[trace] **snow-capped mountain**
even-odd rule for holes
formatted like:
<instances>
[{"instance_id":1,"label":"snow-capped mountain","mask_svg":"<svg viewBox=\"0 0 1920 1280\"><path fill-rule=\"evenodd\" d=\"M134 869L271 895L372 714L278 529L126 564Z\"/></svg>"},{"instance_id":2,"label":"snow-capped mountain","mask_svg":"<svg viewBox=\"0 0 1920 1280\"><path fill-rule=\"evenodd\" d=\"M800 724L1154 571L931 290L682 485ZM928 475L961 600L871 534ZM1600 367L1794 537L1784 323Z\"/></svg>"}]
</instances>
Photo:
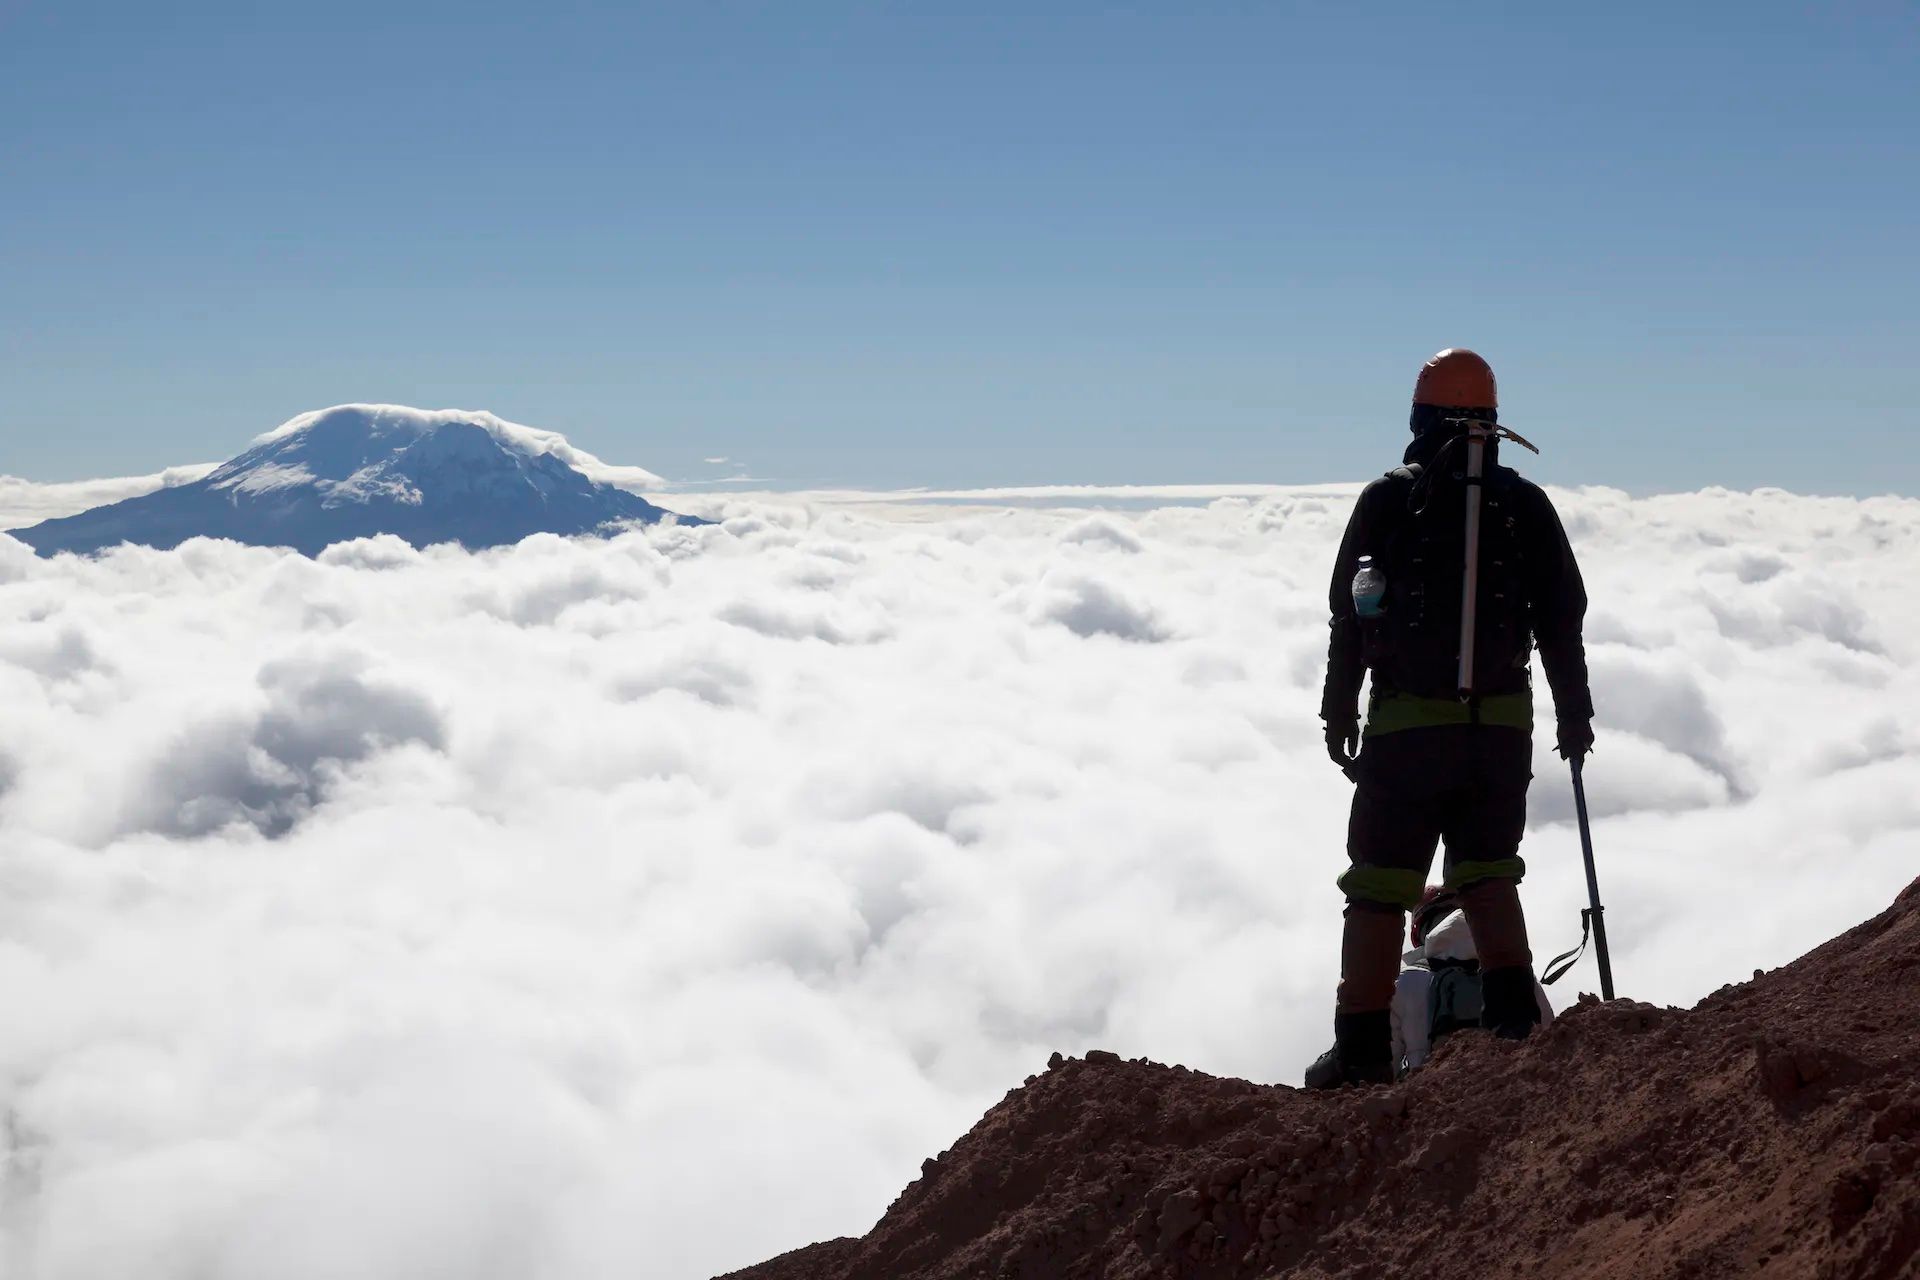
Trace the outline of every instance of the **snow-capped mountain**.
<instances>
[{"instance_id":1,"label":"snow-capped mountain","mask_svg":"<svg viewBox=\"0 0 1920 1280\"><path fill-rule=\"evenodd\" d=\"M587 534L674 516L623 487L661 483L660 478L637 468L609 467L556 434L504 421L489 413L379 405L345 405L303 415L256 439L248 450L195 481L10 532L43 554L92 551L127 542L167 549L197 535L288 547L310 555L333 543L385 532L419 546L451 541L475 548L513 543L536 532Z\"/></svg>"}]
</instances>

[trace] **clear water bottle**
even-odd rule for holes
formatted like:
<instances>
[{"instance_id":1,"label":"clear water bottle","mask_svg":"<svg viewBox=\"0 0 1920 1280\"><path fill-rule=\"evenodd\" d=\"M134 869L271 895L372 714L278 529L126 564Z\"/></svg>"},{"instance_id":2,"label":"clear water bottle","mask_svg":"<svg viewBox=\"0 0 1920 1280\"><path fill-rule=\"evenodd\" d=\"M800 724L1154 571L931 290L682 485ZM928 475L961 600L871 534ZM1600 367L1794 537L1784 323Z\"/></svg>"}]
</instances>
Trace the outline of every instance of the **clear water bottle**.
<instances>
[{"instance_id":1,"label":"clear water bottle","mask_svg":"<svg viewBox=\"0 0 1920 1280\"><path fill-rule=\"evenodd\" d=\"M1372 556L1364 555L1359 558L1357 571L1352 581L1351 591L1356 615L1364 620L1381 616L1384 611L1384 599L1387 585L1385 575L1376 565Z\"/></svg>"}]
</instances>

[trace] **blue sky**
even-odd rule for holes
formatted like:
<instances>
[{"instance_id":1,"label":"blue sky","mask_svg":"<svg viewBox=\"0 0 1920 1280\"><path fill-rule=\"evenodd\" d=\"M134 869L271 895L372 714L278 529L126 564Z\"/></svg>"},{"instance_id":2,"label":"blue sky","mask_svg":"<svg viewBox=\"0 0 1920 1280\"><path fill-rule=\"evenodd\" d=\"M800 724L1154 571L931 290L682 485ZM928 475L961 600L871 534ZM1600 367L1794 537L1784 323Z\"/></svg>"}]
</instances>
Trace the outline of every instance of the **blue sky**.
<instances>
[{"instance_id":1,"label":"blue sky","mask_svg":"<svg viewBox=\"0 0 1920 1280\"><path fill-rule=\"evenodd\" d=\"M693 480L745 469L788 485L1357 480L1396 460L1415 368L1436 347L1472 344L1500 370L1506 418L1547 448L1531 475L1648 490L1773 484L1812 492L1920 492L1913 437L1920 278L1920 12L1909 5L1056 5L104 4L0 1L0 473L66 480L218 458L299 411L354 399L475 408L562 431L601 456Z\"/></svg>"}]
</instances>

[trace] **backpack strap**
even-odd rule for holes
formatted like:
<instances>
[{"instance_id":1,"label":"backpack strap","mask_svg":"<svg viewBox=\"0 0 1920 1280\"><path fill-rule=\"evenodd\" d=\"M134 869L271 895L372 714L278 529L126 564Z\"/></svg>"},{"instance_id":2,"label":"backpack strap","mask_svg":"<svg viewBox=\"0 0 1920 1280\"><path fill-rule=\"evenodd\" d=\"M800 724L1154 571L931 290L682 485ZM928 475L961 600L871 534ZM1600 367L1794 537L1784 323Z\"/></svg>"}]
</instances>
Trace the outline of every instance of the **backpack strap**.
<instances>
[{"instance_id":1,"label":"backpack strap","mask_svg":"<svg viewBox=\"0 0 1920 1280\"><path fill-rule=\"evenodd\" d=\"M1418 491L1424 467L1417 463L1409 463L1385 472L1383 479L1393 482L1398 500L1388 506L1386 526L1375 535L1378 545L1370 549L1377 562L1385 565L1408 522L1408 517L1413 511L1412 495Z\"/></svg>"}]
</instances>

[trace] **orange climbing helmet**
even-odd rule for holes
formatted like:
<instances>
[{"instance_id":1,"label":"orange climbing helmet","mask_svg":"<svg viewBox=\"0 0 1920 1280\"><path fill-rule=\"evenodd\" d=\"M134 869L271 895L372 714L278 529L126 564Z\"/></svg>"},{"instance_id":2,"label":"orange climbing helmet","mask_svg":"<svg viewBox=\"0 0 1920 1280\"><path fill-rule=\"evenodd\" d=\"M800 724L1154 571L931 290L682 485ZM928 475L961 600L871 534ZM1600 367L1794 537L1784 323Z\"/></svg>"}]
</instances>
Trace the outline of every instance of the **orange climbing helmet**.
<instances>
[{"instance_id":1,"label":"orange climbing helmet","mask_svg":"<svg viewBox=\"0 0 1920 1280\"><path fill-rule=\"evenodd\" d=\"M1465 348L1451 348L1441 351L1428 360L1419 373L1413 395L1413 404L1461 408L1496 408L1498 403L1495 378L1489 363L1476 353Z\"/></svg>"}]
</instances>

